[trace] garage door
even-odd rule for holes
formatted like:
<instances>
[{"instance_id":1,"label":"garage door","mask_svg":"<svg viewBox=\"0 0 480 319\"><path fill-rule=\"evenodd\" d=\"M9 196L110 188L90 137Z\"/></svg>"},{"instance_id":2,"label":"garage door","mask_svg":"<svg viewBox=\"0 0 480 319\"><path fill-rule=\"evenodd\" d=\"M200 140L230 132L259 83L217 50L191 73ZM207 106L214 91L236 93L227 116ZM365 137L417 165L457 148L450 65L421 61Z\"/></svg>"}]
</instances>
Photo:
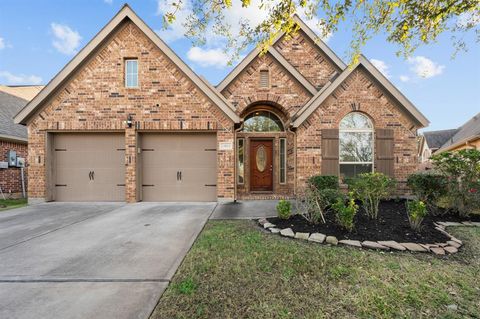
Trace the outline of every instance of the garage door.
<instances>
[{"instance_id":1,"label":"garage door","mask_svg":"<svg viewBox=\"0 0 480 319\"><path fill-rule=\"evenodd\" d=\"M142 153L142 201L216 201L216 168L217 164L216 155L216 134L182 134L145 134L141 137Z\"/></svg>"},{"instance_id":2,"label":"garage door","mask_svg":"<svg viewBox=\"0 0 480 319\"><path fill-rule=\"evenodd\" d=\"M98 133L78 134L66 134L54 134L54 159L53 168L54 172L55 200L60 201L124 201L125 195L125 147L123 134L103 134Z\"/></svg>"}]
</instances>

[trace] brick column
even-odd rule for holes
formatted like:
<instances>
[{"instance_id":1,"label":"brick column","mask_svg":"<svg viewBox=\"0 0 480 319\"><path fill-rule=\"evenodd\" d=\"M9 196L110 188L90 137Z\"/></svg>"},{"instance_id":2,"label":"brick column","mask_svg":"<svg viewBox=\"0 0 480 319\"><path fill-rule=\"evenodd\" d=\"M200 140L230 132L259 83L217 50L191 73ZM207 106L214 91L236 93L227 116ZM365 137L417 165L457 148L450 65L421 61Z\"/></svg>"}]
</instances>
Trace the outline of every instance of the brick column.
<instances>
[{"instance_id":1,"label":"brick column","mask_svg":"<svg viewBox=\"0 0 480 319\"><path fill-rule=\"evenodd\" d=\"M138 201L137 194L137 180L136 176L137 166L137 133L134 125L132 128L126 128L125 131L125 198L126 202L131 203Z\"/></svg>"}]
</instances>

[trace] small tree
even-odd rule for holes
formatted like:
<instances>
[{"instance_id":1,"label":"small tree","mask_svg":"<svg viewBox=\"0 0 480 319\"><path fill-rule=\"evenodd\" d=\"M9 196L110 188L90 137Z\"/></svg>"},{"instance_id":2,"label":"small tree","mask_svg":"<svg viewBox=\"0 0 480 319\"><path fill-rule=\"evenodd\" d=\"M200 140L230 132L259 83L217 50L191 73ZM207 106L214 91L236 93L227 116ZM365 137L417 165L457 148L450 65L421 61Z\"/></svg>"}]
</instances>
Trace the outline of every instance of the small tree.
<instances>
[{"instance_id":1,"label":"small tree","mask_svg":"<svg viewBox=\"0 0 480 319\"><path fill-rule=\"evenodd\" d=\"M380 200L388 198L391 194L396 184L393 179L381 173L374 172L376 173L368 173L360 174L359 177L349 180L349 189L353 192L355 197L361 200L362 206L367 214L370 218L377 219L378 215Z\"/></svg>"},{"instance_id":2,"label":"small tree","mask_svg":"<svg viewBox=\"0 0 480 319\"><path fill-rule=\"evenodd\" d=\"M434 168L440 173L447 178L447 189L448 195L453 207L458 211L460 215L467 215L473 211L480 209L480 151L473 149L466 149L455 152L444 152L432 157Z\"/></svg>"}]
</instances>

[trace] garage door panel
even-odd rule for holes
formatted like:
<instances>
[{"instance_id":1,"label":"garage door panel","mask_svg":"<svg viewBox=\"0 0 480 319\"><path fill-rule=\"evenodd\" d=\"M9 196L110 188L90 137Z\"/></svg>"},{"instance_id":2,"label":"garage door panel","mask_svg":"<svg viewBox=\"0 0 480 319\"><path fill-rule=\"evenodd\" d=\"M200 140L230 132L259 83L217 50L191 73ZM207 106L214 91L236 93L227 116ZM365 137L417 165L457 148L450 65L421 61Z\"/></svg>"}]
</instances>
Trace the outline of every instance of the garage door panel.
<instances>
[{"instance_id":1,"label":"garage door panel","mask_svg":"<svg viewBox=\"0 0 480 319\"><path fill-rule=\"evenodd\" d=\"M145 134L141 136L142 152L142 184L147 186L142 187L143 201L216 201L216 135L210 134L194 133L196 134ZM177 172L181 172L181 181L177 176Z\"/></svg>"},{"instance_id":2,"label":"garage door panel","mask_svg":"<svg viewBox=\"0 0 480 319\"><path fill-rule=\"evenodd\" d=\"M54 135L55 158L54 162L55 178L55 200L60 201L123 201L125 196L125 187L120 185L125 185L125 164L124 135L108 133L63 133Z\"/></svg>"}]
</instances>

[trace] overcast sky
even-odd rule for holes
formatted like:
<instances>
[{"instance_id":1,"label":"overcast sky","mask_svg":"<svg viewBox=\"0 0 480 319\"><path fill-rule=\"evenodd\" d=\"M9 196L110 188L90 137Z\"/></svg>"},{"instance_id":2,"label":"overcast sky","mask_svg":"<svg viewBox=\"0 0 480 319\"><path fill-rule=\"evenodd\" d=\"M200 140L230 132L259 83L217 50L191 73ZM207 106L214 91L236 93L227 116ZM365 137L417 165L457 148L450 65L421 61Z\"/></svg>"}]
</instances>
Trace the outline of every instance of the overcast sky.
<instances>
[{"instance_id":1,"label":"overcast sky","mask_svg":"<svg viewBox=\"0 0 480 319\"><path fill-rule=\"evenodd\" d=\"M110 0L0 0L0 84L46 84L113 16L121 7L124 1ZM480 111L480 44L475 43L473 32L464 36L470 50L466 53L461 53L452 61L451 56L453 49L449 34L442 35L437 43L417 50L412 57L407 60L396 56L397 47L387 43L384 36L377 37L363 48L363 53L424 113L431 122L429 130L456 128ZM208 36L207 44L203 47L193 47L190 41L184 37L182 23L177 23L169 30L161 30L163 0L139 0L128 2L141 18L164 39L181 58L195 71L206 78L213 84L218 84L232 68L226 64L227 59L222 50L222 40L212 35ZM350 39L350 32L342 31L331 35L325 40L334 51L347 62L346 55ZM263 17L254 8L243 9L233 0L236 7L226 14L232 22L242 17L250 18L254 23ZM315 30L315 25L310 20L306 22ZM182 22L182 15L178 15L178 22ZM252 0L254 5L259 0Z\"/></svg>"}]
</instances>

